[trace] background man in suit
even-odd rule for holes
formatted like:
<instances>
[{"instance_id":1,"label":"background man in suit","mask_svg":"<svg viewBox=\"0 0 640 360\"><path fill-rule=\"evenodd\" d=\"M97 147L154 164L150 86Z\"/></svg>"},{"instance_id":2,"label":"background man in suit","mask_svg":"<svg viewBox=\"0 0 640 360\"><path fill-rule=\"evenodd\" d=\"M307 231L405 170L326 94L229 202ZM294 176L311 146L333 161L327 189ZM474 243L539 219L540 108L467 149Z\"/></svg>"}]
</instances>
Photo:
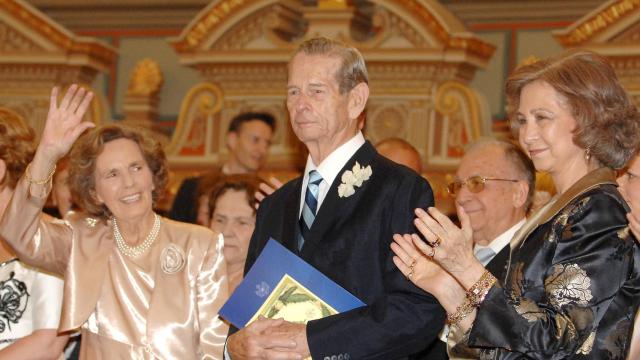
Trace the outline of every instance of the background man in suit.
<instances>
[{"instance_id":1,"label":"background man in suit","mask_svg":"<svg viewBox=\"0 0 640 360\"><path fill-rule=\"evenodd\" d=\"M535 170L532 162L520 148L509 142L492 139L482 139L469 146L460 164L453 182L449 184L448 189L458 205L463 208L469 216L473 232L474 250L475 256L498 278L503 278L506 263L509 257L509 242L518 229L524 224L526 215L532 201L535 188ZM439 342L434 342L430 349L416 358L425 359L439 359L446 358L446 341L447 329L445 329ZM465 358L460 354L451 354L452 358Z\"/></svg>"},{"instance_id":2,"label":"background man in suit","mask_svg":"<svg viewBox=\"0 0 640 360\"><path fill-rule=\"evenodd\" d=\"M306 325L289 323L282 320L259 320L228 337L227 350L233 360L249 358L302 358L310 355L315 359L400 359L425 348L436 338L443 324L444 312L432 296L413 286L393 265L390 244L394 233L413 233L414 208L433 206L433 194L428 182L414 172L379 155L359 130L358 118L365 107L369 92L366 68L361 54L355 49L325 38L315 38L302 43L290 61L287 91L287 104L293 131L310 151L304 175L288 183L263 200L258 210L256 227L251 240L245 271L249 269L270 237L276 239L320 271L366 303L365 307L310 322Z\"/></svg>"},{"instance_id":3,"label":"background man in suit","mask_svg":"<svg viewBox=\"0 0 640 360\"><path fill-rule=\"evenodd\" d=\"M255 174L265 165L275 129L275 120L273 116L267 113L248 112L240 114L233 118L227 131L226 144L229 151L229 156L226 162L205 175L186 179L181 185L175 197L168 217L174 220L205 225L208 218L208 202L202 203L199 198L208 199L206 186L215 184L221 173L226 175L247 173ZM199 216L199 208L207 211Z\"/></svg>"}]
</instances>

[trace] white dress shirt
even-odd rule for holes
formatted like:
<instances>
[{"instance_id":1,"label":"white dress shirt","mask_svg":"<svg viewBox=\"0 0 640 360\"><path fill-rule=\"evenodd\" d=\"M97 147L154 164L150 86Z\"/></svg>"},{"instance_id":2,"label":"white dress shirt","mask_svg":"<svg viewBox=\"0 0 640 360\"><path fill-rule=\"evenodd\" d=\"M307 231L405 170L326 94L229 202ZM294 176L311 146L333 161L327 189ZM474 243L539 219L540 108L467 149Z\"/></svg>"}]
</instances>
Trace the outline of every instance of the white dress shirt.
<instances>
[{"instance_id":1,"label":"white dress shirt","mask_svg":"<svg viewBox=\"0 0 640 360\"><path fill-rule=\"evenodd\" d=\"M322 203L337 176L342 169L358 150L365 142L363 134L359 131L355 136L345 143L340 146L326 157L319 165L314 164L310 154L308 157L303 178L299 208L298 219L300 217L305 199L306 190L309 179L309 171L314 170L319 172L323 179L319 186L318 199L318 204L316 210L316 214L318 213Z\"/></svg>"}]
</instances>

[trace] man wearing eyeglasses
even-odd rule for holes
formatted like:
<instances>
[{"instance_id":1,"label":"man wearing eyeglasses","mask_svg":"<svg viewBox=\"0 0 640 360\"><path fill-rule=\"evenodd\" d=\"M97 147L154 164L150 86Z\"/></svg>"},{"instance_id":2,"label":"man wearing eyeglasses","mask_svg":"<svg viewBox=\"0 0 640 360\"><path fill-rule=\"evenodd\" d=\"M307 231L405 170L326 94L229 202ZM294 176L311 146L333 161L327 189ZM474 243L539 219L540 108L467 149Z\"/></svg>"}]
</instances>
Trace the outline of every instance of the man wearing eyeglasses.
<instances>
[{"instance_id":1,"label":"man wearing eyeglasses","mask_svg":"<svg viewBox=\"0 0 640 360\"><path fill-rule=\"evenodd\" d=\"M474 252L479 261L498 278L503 278L504 269L509 256L509 243L514 234L524 223L526 214L532 202L535 188L535 170L531 161L521 149L512 143L493 139L483 139L471 144L463 157L454 179L447 187L449 194L455 198L456 205L463 208L469 216L473 232ZM446 338L448 331L445 327L440 342L435 342L420 359L427 359L441 358L446 355ZM458 354L449 354L452 359L466 358Z\"/></svg>"}]
</instances>

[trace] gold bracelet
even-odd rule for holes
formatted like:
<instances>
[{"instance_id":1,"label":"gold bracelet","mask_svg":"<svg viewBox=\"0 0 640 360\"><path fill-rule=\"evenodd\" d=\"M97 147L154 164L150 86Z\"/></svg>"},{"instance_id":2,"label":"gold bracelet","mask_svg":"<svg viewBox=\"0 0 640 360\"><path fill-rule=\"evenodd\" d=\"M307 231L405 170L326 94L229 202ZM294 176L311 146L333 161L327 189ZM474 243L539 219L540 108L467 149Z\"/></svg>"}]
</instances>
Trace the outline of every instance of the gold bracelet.
<instances>
[{"instance_id":1,"label":"gold bracelet","mask_svg":"<svg viewBox=\"0 0 640 360\"><path fill-rule=\"evenodd\" d=\"M455 313L451 314L447 314L446 323L451 326L454 326L472 312L475 308L471 302L467 299L461 304L461 305L457 307Z\"/></svg>"},{"instance_id":2,"label":"gold bracelet","mask_svg":"<svg viewBox=\"0 0 640 360\"><path fill-rule=\"evenodd\" d=\"M466 298L474 307L478 307L484 300L489 291L498 280L486 269L480 278L466 293Z\"/></svg>"},{"instance_id":3,"label":"gold bracelet","mask_svg":"<svg viewBox=\"0 0 640 360\"><path fill-rule=\"evenodd\" d=\"M31 162L27 167L25 171L25 176L28 182L32 184L38 185L42 185L46 184L50 182L56 170L56 166L54 163L54 167L48 175L44 180L34 180L30 175L30 170Z\"/></svg>"},{"instance_id":4,"label":"gold bracelet","mask_svg":"<svg viewBox=\"0 0 640 360\"><path fill-rule=\"evenodd\" d=\"M497 280L487 269L480 278L466 293L465 300L461 305L457 307L455 313L451 314L447 314L446 322L451 326L454 326L467 316L483 302L486 296Z\"/></svg>"}]
</instances>

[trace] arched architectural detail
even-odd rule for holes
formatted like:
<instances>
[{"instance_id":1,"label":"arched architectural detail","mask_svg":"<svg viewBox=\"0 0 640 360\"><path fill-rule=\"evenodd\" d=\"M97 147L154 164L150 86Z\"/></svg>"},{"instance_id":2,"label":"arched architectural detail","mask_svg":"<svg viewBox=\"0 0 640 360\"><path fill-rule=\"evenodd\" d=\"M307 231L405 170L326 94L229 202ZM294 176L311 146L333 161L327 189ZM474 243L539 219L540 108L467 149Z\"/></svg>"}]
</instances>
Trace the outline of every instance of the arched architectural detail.
<instances>
[{"instance_id":1,"label":"arched architectural detail","mask_svg":"<svg viewBox=\"0 0 640 360\"><path fill-rule=\"evenodd\" d=\"M483 116L486 116L487 109L478 101L479 97L474 90L457 81L449 81L440 85L436 90L434 98L434 107L435 111L433 119L429 125L428 142L428 155L433 164L444 165L455 165L455 159L464 155L465 146L473 140L490 133L490 124L482 121Z\"/></svg>"},{"instance_id":2,"label":"arched architectural detail","mask_svg":"<svg viewBox=\"0 0 640 360\"><path fill-rule=\"evenodd\" d=\"M97 72L107 70L116 59L117 54L114 49L96 40L76 36L22 0L0 0L0 105L12 109L27 119L37 132L41 133L49 106L49 95L53 86L58 85L63 87L63 92L73 82L89 89ZM89 120L98 123L108 118L104 104L102 93L92 89L96 95L87 116Z\"/></svg>"},{"instance_id":3,"label":"arched architectural detail","mask_svg":"<svg viewBox=\"0 0 640 360\"><path fill-rule=\"evenodd\" d=\"M166 152L170 160L179 157L182 164L187 166L191 163L201 163L214 164L219 160L218 155L220 148L220 143L224 144L221 134L225 134L220 127L219 118L223 100L222 90L213 83L201 83L192 88L184 99L180 111L175 132Z\"/></svg>"}]
</instances>

